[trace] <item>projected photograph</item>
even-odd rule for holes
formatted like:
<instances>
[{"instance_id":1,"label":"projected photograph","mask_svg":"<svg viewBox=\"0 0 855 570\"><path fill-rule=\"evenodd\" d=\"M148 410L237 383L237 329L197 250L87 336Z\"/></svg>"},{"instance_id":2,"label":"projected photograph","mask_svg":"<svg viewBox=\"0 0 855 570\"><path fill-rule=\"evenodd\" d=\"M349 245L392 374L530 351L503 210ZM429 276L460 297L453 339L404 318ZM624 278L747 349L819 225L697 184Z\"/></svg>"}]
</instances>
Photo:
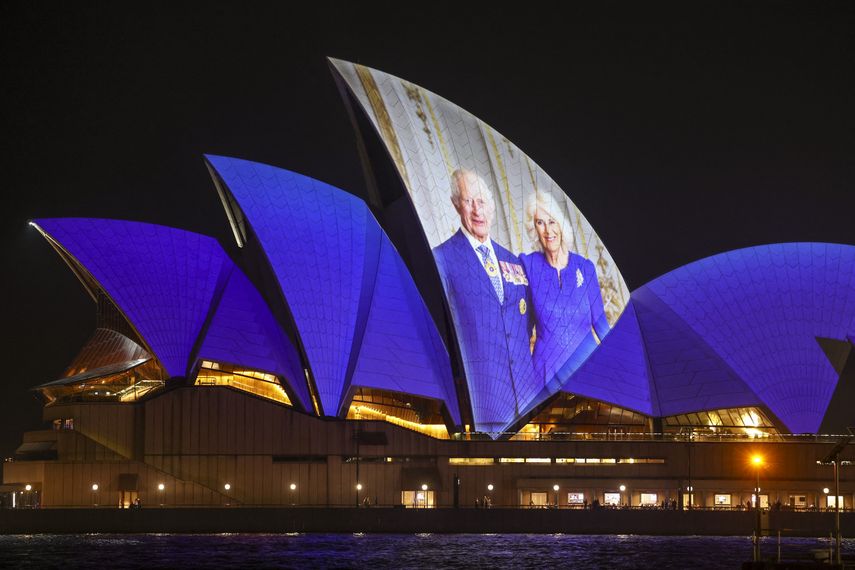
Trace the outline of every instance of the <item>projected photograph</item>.
<instances>
[{"instance_id":1,"label":"projected photograph","mask_svg":"<svg viewBox=\"0 0 855 570\"><path fill-rule=\"evenodd\" d=\"M621 314L629 298L627 287L605 246L567 194L519 148L477 117L435 94L405 80L359 65L332 59L333 65L378 132L409 194L435 258L458 337L477 430L500 432L558 390L569 389L567 382L602 341Z\"/></svg>"}]
</instances>

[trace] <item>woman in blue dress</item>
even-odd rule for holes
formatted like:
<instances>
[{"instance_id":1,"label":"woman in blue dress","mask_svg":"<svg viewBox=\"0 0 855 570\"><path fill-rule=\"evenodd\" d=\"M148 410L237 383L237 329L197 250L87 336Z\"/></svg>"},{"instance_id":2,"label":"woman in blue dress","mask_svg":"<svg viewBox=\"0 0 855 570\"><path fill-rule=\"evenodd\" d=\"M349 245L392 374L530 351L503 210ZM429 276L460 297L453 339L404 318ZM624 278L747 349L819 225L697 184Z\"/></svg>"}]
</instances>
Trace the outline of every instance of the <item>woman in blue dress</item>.
<instances>
[{"instance_id":1,"label":"woman in blue dress","mask_svg":"<svg viewBox=\"0 0 855 570\"><path fill-rule=\"evenodd\" d=\"M609 330L595 267L590 260L571 251L574 244L572 228L555 200L548 193L538 192L531 196L526 205L526 228L536 251L519 256L529 281L536 328L533 361L537 378L543 382L548 393L555 393L591 353Z\"/></svg>"}]
</instances>

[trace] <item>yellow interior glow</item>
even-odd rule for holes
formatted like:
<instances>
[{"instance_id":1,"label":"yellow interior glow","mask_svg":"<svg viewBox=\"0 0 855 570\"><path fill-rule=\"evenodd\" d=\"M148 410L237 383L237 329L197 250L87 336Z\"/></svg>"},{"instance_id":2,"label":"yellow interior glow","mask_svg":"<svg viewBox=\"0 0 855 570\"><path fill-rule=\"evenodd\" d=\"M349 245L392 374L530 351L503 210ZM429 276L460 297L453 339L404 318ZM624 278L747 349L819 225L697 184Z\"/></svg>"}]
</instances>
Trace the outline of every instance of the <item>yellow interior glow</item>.
<instances>
[{"instance_id":1,"label":"yellow interior glow","mask_svg":"<svg viewBox=\"0 0 855 570\"><path fill-rule=\"evenodd\" d=\"M364 404L358 405L351 405L347 414L348 419L358 419L380 420L439 439L449 439L449 435L445 424L423 424L407 420L388 414Z\"/></svg>"},{"instance_id":2,"label":"yellow interior glow","mask_svg":"<svg viewBox=\"0 0 855 570\"><path fill-rule=\"evenodd\" d=\"M196 386L228 386L268 399L290 406L293 405L288 395L278 382L275 375L250 369L241 369L233 371L224 370L218 362L203 361L195 382Z\"/></svg>"}]
</instances>

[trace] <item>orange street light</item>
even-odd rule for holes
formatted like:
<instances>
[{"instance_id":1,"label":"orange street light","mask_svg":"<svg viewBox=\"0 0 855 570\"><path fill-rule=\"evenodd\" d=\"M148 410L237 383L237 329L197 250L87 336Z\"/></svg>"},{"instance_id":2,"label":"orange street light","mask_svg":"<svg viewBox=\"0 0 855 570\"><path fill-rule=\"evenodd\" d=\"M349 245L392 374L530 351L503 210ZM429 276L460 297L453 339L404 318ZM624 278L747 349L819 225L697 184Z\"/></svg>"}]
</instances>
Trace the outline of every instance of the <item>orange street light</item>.
<instances>
[{"instance_id":1,"label":"orange street light","mask_svg":"<svg viewBox=\"0 0 855 570\"><path fill-rule=\"evenodd\" d=\"M764 463L764 458L760 455L753 455L751 458L751 464L755 467L756 473L756 485L754 495L754 505L756 513L756 526L754 536L754 561L756 562L760 560L760 541L761 527L760 494L760 470Z\"/></svg>"}]
</instances>

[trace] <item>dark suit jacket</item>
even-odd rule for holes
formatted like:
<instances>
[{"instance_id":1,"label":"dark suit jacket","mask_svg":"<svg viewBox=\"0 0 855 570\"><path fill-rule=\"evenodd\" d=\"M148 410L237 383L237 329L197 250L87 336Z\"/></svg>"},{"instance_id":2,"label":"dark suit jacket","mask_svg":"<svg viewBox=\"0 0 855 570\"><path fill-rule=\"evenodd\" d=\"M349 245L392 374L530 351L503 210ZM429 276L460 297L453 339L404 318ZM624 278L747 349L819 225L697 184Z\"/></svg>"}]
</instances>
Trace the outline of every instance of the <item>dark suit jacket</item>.
<instances>
[{"instance_id":1,"label":"dark suit jacket","mask_svg":"<svg viewBox=\"0 0 855 570\"><path fill-rule=\"evenodd\" d=\"M532 327L529 290L522 268L517 257L494 241L492 242L503 281L504 299L500 300L478 256L461 230L433 250L449 303L459 342L474 416L475 428L479 431L502 431L528 406L531 400L544 386L535 384L530 351L530 339ZM518 269L517 273L505 271Z\"/></svg>"}]
</instances>

